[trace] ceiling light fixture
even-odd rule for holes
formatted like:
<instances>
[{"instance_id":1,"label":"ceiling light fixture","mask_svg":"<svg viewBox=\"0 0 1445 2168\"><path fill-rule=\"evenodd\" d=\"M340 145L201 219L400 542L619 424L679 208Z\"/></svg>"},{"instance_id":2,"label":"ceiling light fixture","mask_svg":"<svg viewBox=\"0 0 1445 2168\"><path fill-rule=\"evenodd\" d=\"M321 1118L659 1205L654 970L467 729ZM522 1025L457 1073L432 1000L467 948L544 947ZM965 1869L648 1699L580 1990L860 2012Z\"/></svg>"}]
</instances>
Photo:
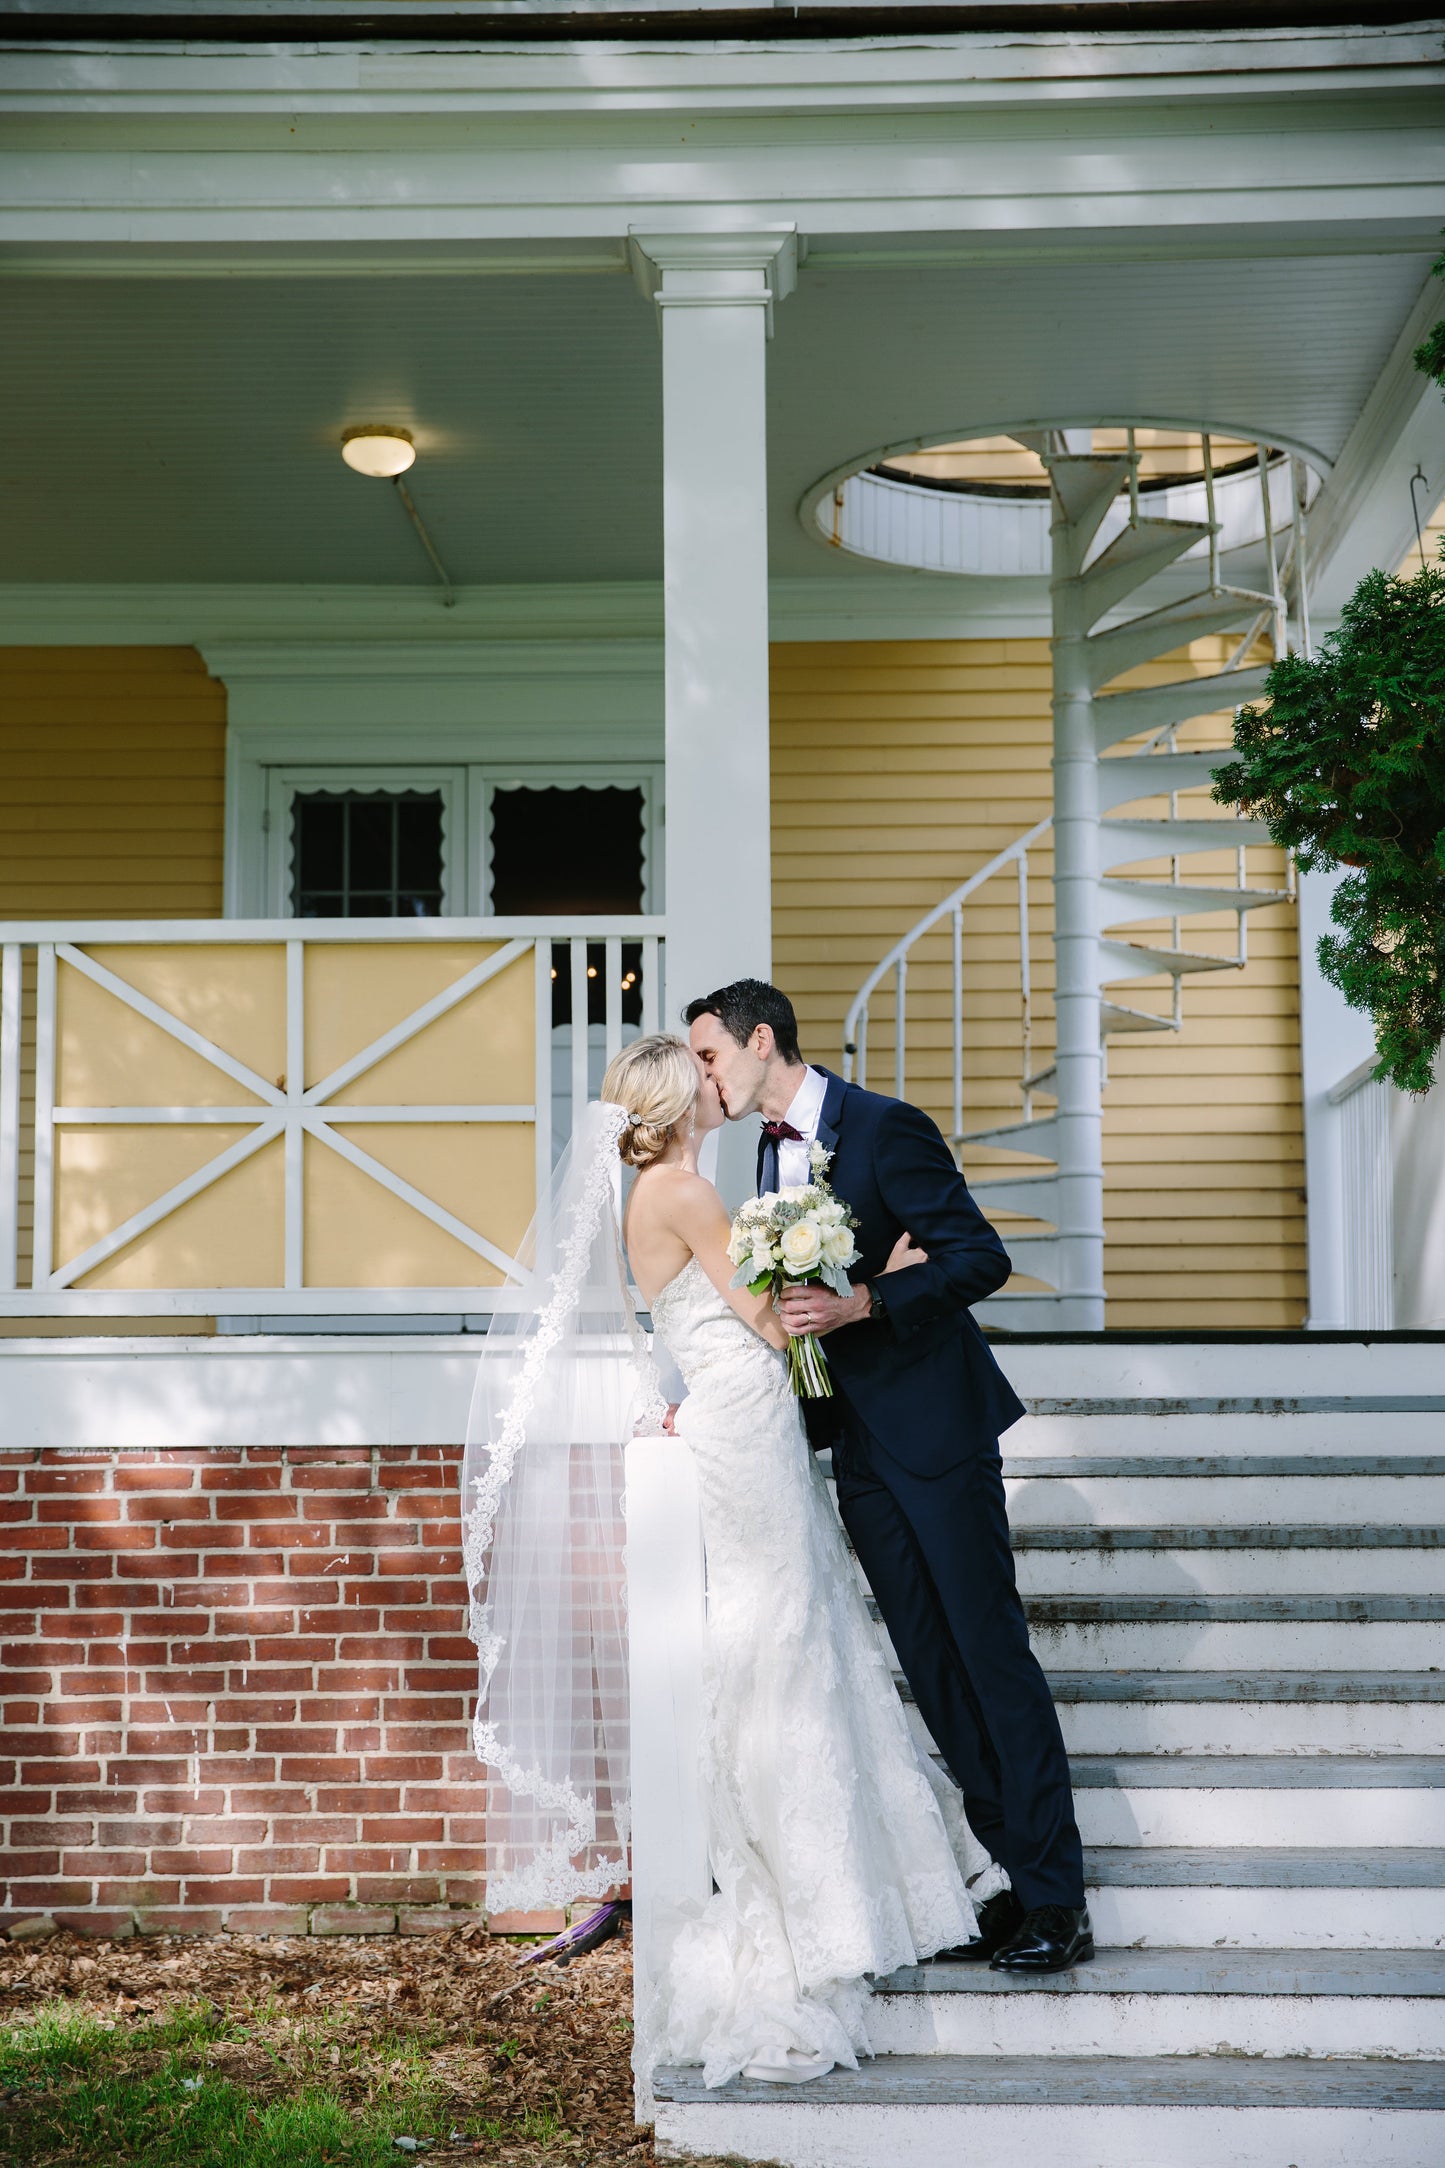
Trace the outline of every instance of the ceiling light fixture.
<instances>
[{"instance_id":1,"label":"ceiling light fixture","mask_svg":"<svg viewBox=\"0 0 1445 2168\"><path fill-rule=\"evenodd\" d=\"M456 602L452 582L403 477L416 461L416 451L412 434L404 428L375 424L352 427L343 432L340 445L344 462L355 471L367 477L390 481L440 583L442 605L450 609Z\"/></svg>"},{"instance_id":2,"label":"ceiling light fixture","mask_svg":"<svg viewBox=\"0 0 1445 2168\"><path fill-rule=\"evenodd\" d=\"M404 429L387 425L363 425L345 430L341 440L342 458L353 470L370 478L393 479L407 471L415 463L416 451L411 433Z\"/></svg>"}]
</instances>

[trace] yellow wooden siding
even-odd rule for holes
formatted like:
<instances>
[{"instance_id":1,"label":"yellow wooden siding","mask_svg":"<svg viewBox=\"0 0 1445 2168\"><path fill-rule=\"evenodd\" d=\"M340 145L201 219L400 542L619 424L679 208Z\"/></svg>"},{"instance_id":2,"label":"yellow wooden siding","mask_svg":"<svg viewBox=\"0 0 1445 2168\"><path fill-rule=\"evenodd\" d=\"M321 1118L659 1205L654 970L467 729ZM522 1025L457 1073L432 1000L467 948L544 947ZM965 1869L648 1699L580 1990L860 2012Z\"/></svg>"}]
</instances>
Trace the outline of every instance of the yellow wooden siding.
<instances>
[{"instance_id":1,"label":"yellow wooden siding","mask_svg":"<svg viewBox=\"0 0 1445 2168\"><path fill-rule=\"evenodd\" d=\"M782 644L773 649L774 972L797 1003L807 1052L837 1066L847 1005L879 956L949 889L1050 811L1050 667L1047 641ZM1108 1323L1120 1327L1296 1329L1305 1315L1305 1221L1298 1043L1298 958L1294 907L1286 904L1251 916L1247 967L1186 979L1183 1033L1112 1038L1105 1118ZM970 903L965 920L965 1129L1017 1117L1020 1052L1015 876L1010 868ZM946 930L917 955L909 980L908 1094L951 1127L950 948ZM1036 1069L1052 1058L1051 856L1047 839L1030 860ZM892 1090L891 987L877 994L869 1050L869 1082ZM1219 667L1224 650L1203 641L1122 681L1145 684ZM1234 915L1186 920L1183 946L1233 953ZM1247 863L1251 886L1283 887L1280 853L1253 848ZM1234 881L1233 852L1184 861L1185 879ZM1163 979L1116 991L1130 1006L1167 1013L1170 989ZM1182 729L1180 747L1228 743L1228 715ZM971 1175L1028 1170L1014 1157L975 1151L966 1162ZM1197 792L1180 803L1189 818L1217 811ZM1167 802L1128 807L1136 818L1166 813ZM999 1215L1004 1232L1026 1223Z\"/></svg>"},{"instance_id":2,"label":"yellow wooden siding","mask_svg":"<svg viewBox=\"0 0 1445 2168\"><path fill-rule=\"evenodd\" d=\"M225 693L190 648L26 648L0 649L0 919L218 917L222 909ZM21 1275L28 1279L33 1200L28 1167L22 1169ZM83 1330L196 1330L199 1320L126 1320L116 1328L86 1320ZM27 1127L33 1094L33 1038L28 1033L24 1077ZM0 1320L0 1331L31 1333L56 1329L47 1322Z\"/></svg>"}]
</instances>

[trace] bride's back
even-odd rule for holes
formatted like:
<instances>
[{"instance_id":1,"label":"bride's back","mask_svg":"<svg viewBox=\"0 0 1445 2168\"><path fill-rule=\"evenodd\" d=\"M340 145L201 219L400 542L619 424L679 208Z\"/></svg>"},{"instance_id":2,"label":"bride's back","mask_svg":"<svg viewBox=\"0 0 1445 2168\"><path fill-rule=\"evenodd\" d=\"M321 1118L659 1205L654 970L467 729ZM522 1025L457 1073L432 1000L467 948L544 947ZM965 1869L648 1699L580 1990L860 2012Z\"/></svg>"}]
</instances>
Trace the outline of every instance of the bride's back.
<instances>
[{"instance_id":1,"label":"bride's back","mask_svg":"<svg viewBox=\"0 0 1445 2168\"><path fill-rule=\"evenodd\" d=\"M656 1160L636 1175L624 1218L623 1233L632 1273L640 1292L649 1303L687 1264L694 1251L680 1228L689 1186L706 1185L702 1176L681 1164Z\"/></svg>"}]
</instances>

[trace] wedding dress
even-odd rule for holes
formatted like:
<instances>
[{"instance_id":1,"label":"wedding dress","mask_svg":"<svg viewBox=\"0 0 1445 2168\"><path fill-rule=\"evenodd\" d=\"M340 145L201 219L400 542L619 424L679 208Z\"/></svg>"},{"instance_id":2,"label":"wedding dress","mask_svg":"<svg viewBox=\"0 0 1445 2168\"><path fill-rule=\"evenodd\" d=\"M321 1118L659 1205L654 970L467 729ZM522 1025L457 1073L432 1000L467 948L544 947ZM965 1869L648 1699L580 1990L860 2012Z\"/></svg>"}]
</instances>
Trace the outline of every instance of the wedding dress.
<instances>
[{"instance_id":1,"label":"wedding dress","mask_svg":"<svg viewBox=\"0 0 1445 2168\"><path fill-rule=\"evenodd\" d=\"M851 2066L868 2050L866 1979L974 1937L975 1907L1008 1883L969 1831L959 1793L913 1742L821 1471L809 1449L782 1357L741 1321L693 1259L656 1298L653 1324L689 1387L676 1424L697 1469L707 1563L703 1779L714 1895L690 1917L672 1919L650 1955L654 1991L638 2016L635 2062L642 2094L658 2061L700 2063L709 2087L761 2062L777 2075L788 2054ZM520 1250L513 1288L494 1313L478 1369L462 1467L463 1557L480 1672L473 1742L487 1769L487 1910L528 1912L604 1893L629 1875L631 1808L623 1479L626 1440L661 1427L662 1400L627 1278L616 1215L622 1107L588 1105Z\"/></svg>"},{"instance_id":2,"label":"wedding dress","mask_svg":"<svg viewBox=\"0 0 1445 2168\"><path fill-rule=\"evenodd\" d=\"M852 2067L868 2052L866 1975L883 1974L975 1936L975 1907L1008 1882L971 1833L958 1791L913 1741L819 1464L810 1451L782 1357L737 1317L694 1258L653 1301L653 1325L689 1387L675 1424L695 1463L701 1499L707 1579L702 1771L715 1893L697 1918L681 1923L661 1966L656 2006L642 2021L658 2061L702 2064L705 2085L719 2086L767 2049L790 2048Z\"/></svg>"}]
</instances>

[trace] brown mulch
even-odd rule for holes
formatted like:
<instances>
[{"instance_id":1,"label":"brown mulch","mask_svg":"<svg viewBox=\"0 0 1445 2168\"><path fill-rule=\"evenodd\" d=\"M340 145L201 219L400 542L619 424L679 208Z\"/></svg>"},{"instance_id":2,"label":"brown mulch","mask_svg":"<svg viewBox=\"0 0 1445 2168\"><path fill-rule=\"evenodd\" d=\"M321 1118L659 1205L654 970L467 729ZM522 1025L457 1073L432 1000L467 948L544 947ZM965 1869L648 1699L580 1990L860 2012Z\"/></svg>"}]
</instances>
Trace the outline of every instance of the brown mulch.
<instances>
[{"instance_id":1,"label":"brown mulch","mask_svg":"<svg viewBox=\"0 0 1445 2168\"><path fill-rule=\"evenodd\" d=\"M0 1943L0 2018L59 2001L116 2021L159 2016L175 2005L207 2003L245 2027L246 2038L207 2045L206 2064L261 2100L316 2079L322 2015L331 2040L342 2018L346 2040L364 2053L325 2072L327 2081L360 2108L367 2099L368 2078L393 2052L397 2035L412 2035L460 2124L479 2116L509 2126L541 2111L566 2126L556 2139L437 2142L412 2158L439 2165L480 2159L528 2168L570 2160L595 2168L652 2168L653 2137L633 2121L630 1946L625 1934L565 1966L518 1964L521 1948L471 1928L419 1937L140 1937L127 1942L103 1942L64 1931L37 1943ZM364 2054L373 2041L378 2062Z\"/></svg>"}]
</instances>

